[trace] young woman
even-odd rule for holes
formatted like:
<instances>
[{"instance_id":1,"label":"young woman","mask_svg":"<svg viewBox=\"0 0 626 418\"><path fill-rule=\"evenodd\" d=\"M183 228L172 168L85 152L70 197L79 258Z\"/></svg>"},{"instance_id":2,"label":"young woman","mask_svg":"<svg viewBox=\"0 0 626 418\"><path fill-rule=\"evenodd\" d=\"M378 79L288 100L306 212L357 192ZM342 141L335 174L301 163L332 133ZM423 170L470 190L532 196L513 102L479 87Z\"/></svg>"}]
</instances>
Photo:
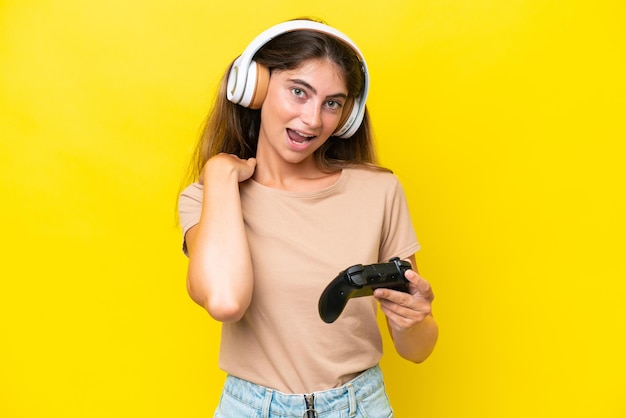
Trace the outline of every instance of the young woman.
<instances>
[{"instance_id":1,"label":"young woman","mask_svg":"<svg viewBox=\"0 0 626 418\"><path fill-rule=\"evenodd\" d=\"M414 253L419 249L402 188L394 174L376 166L368 115L365 104L369 80L365 61L355 44L342 33L320 22L305 19L284 22L260 34L228 69L191 165L194 182L185 189L178 200L185 252L189 257L187 284L190 297L223 324L219 365L228 375L216 417L393 417L378 364L383 352L376 314L380 305L397 352L411 362L425 361L435 346L438 330L430 311L433 295L429 283L417 274ZM410 293L379 288L372 297L351 298L335 323L321 321L317 306L322 291L337 274L351 265L385 262L394 257L409 260L414 268L404 275L410 282Z\"/></svg>"}]
</instances>

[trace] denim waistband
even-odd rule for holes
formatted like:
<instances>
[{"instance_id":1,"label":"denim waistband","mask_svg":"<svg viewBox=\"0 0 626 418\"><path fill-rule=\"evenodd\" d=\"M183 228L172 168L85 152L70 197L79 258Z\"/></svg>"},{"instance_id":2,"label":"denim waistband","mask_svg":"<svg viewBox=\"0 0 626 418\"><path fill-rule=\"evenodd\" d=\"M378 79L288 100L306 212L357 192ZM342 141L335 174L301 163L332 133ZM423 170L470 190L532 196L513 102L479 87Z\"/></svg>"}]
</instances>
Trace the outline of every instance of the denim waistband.
<instances>
[{"instance_id":1,"label":"denim waistband","mask_svg":"<svg viewBox=\"0 0 626 418\"><path fill-rule=\"evenodd\" d=\"M341 410L355 411L356 403L374 393L384 385L381 368L377 365L361 373L352 380L340 387L312 393L315 410L318 414ZM258 408L267 411L271 414L281 415L287 415L291 412L301 410L300 416L307 408L305 400L305 394L286 394L273 389L258 385L228 374L223 391L249 405L257 404ZM263 405L258 405L261 400Z\"/></svg>"}]
</instances>

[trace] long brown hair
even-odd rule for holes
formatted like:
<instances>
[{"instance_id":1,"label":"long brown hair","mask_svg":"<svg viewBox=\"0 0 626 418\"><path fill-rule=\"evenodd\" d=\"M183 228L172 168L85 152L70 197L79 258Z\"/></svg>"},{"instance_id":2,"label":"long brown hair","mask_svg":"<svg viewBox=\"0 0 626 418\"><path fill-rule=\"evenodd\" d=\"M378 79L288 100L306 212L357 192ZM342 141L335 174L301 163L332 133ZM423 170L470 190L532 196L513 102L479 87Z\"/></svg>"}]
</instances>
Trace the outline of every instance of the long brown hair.
<instances>
[{"instance_id":1,"label":"long brown hair","mask_svg":"<svg viewBox=\"0 0 626 418\"><path fill-rule=\"evenodd\" d=\"M221 152L234 154L244 159L255 156L261 120L260 111L234 104L227 100L227 82L232 62L222 78L215 103L206 120L202 134L197 144L189 169L187 181L192 182L197 180L203 167L208 159ZM291 70L297 68L307 60L316 59L327 59L335 63L346 79L349 96L356 97L360 95L364 84L364 77L359 60L350 46L330 35L309 30L297 30L279 35L263 46L255 55L254 60L259 64L269 68L270 72L277 70ZM361 165L376 166L376 157L373 144L373 137L367 107L362 124L350 138L330 138L313 155L319 168L325 171L331 171L353 165Z\"/></svg>"}]
</instances>

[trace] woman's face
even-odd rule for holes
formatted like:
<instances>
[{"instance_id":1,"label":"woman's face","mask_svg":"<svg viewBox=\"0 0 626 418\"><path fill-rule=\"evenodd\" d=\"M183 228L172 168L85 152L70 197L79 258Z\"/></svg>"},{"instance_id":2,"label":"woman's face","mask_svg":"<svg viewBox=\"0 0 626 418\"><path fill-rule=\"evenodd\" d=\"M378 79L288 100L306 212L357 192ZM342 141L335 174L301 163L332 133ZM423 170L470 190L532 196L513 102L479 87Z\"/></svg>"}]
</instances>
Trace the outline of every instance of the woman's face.
<instances>
[{"instance_id":1,"label":"woman's face","mask_svg":"<svg viewBox=\"0 0 626 418\"><path fill-rule=\"evenodd\" d=\"M313 161L312 155L333 133L337 128L348 93L346 82L337 65L328 60L315 59L306 61L296 69L273 72L270 78L267 94L261 110L261 122L257 154L257 158L269 158L268 162L273 164L286 162L296 164Z\"/></svg>"}]
</instances>

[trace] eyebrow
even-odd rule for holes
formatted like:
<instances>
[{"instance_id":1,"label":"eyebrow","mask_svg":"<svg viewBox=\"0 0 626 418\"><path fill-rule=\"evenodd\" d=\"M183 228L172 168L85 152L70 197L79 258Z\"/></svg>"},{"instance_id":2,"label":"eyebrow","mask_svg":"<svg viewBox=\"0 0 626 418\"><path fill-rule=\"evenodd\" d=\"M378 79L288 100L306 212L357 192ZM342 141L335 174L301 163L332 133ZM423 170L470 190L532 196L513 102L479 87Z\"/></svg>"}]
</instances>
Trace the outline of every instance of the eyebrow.
<instances>
[{"instance_id":1,"label":"eyebrow","mask_svg":"<svg viewBox=\"0 0 626 418\"><path fill-rule=\"evenodd\" d=\"M316 89L306 81L299 79L289 79L290 82L301 85L306 88L310 90L315 94L317 94L318 93ZM347 94L343 93L337 93L331 95L325 96L328 98L342 98L347 99Z\"/></svg>"}]
</instances>

